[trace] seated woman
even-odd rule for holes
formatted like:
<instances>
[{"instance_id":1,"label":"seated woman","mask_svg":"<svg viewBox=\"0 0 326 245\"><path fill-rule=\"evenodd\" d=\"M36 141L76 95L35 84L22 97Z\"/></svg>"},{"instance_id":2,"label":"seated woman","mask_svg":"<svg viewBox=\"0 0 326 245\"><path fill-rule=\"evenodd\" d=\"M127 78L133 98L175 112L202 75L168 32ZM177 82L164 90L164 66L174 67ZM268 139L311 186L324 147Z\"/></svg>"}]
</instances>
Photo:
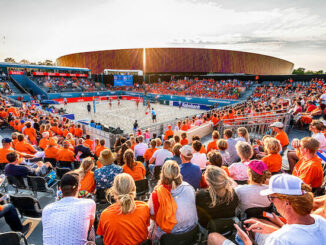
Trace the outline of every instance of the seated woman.
<instances>
[{"instance_id":1,"label":"seated woman","mask_svg":"<svg viewBox=\"0 0 326 245\"><path fill-rule=\"evenodd\" d=\"M237 129L237 131L238 137L234 139L237 141L240 141L249 143L249 135L248 131L245 127L241 127Z\"/></svg>"},{"instance_id":2,"label":"seated woman","mask_svg":"<svg viewBox=\"0 0 326 245\"><path fill-rule=\"evenodd\" d=\"M125 151L124 156L124 160L125 164L122 166L123 172L124 172L132 176L135 182L136 181L141 180L145 178L146 172L145 168L141 162L135 160L134 152L130 149L129 149Z\"/></svg>"},{"instance_id":3,"label":"seated woman","mask_svg":"<svg viewBox=\"0 0 326 245\"><path fill-rule=\"evenodd\" d=\"M165 160L171 160L176 161L180 166L182 163L182 161L180 156L181 152L180 154L180 148L181 150L182 146L180 143L176 143L173 147L172 149L173 157L168 158Z\"/></svg>"},{"instance_id":4,"label":"seated woman","mask_svg":"<svg viewBox=\"0 0 326 245\"><path fill-rule=\"evenodd\" d=\"M159 240L162 235L166 233L184 233L194 228L198 221L195 200L195 192L192 186L182 180L182 176L178 164L174 161L166 161L162 168L160 179L149 200L149 205L151 217L151 223L149 229L151 240Z\"/></svg>"},{"instance_id":5,"label":"seated woman","mask_svg":"<svg viewBox=\"0 0 326 245\"><path fill-rule=\"evenodd\" d=\"M100 168L95 170L94 175L95 180L97 189L103 189L110 188L112 185L115 176L123 172L122 168L119 166L115 164L113 164L115 157L111 151L112 150L106 149L100 153L99 162L104 166Z\"/></svg>"},{"instance_id":6,"label":"seated woman","mask_svg":"<svg viewBox=\"0 0 326 245\"><path fill-rule=\"evenodd\" d=\"M206 228L210 220L213 220L217 218L227 218L235 216L235 211L239 201L237 195L234 190L232 186L232 181L227 175L225 171L220 168L215 166L209 165L206 169L204 176L206 181L208 185L208 189L204 189L197 191L196 196L196 206L200 225Z\"/></svg>"},{"instance_id":7,"label":"seated woman","mask_svg":"<svg viewBox=\"0 0 326 245\"><path fill-rule=\"evenodd\" d=\"M237 153L241 160L241 162L233 163L228 169L231 177L237 182L242 184L244 182L248 180L248 175L247 170L250 159L251 158L253 154L253 150L250 144L240 141L236 144L236 149Z\"/></svg>"},{"instance_id":8,"label":"seated woman","mask_svg":"<svg viewBox=\"0 0 326 245\"><path fill-rule=\"evenodd\" d=\"M222 156L220 153L220 152L213 150L214 151L210 151L207 155L208 160L207 165L211 165L216 166L223 169L227 174L229 177L230 175L228 169L228 167L224 166L222 166L223 161Z\"/></svg>"},{"instance_id":9,"label":"seated woman","mask_svg":"<svg viewBox=\"0 0 326 245\"><path fill-rule=\"evenodd\" d=\"M299 121L298 122L299 126L303 127L305 125L309 124L315 119L319 118L322 114L322 109L320 105L319 106L310 112L302 113L301 112L301 117Z\"/></svg>"},{"instance_id":10,"label":"seated woman","mask_svg":"<svg viewBox=\"0 0 326 245\"><path fill-rule=\"evenodd\" d=\"M147 239L148 235L148 228L150 220L149 209L147 204L143 202L134 200L136 193L136 187L133 179L129 174L122 173L115 177L112 188L110 189L110 193L116 202L104 210L101 214L97 230L97 235L103 236L103 240L105 245L115 244L120 245L128 244L133 245L137 245Z\"/></svg>"},{"instance_id":11,"label":"seated woman","mask_svg":"<svg viewBox=\"0 0 326 245\"><path fill-rule=\"evenodd\" d=\"M76 171L79 175L81 188L80 186L80 190L82 191L86 191L89 193L94 193L96 186L94 177L94 173L92 170L94 167L94 162L92 158L90 157L84 158L80 166Z\"/></svg>"},{"instance_id":12,"label":"seated woman","mask_svg":"<svg viewBox=\"0 0 326 245\"><path fill-rule=\"evenodd\" d=\"M217 147L222 157L223 161L223 166L229 166L231 163L230 159L230 155L228 151L227 152L228 145L227 141L224 139L219 139L217 142Z\"/></svg>"},{"instance_id":13,"label":"seated woman","mask_svg":"<svg viewBox=\"0 0 326 245\"><path fill-rule=\"evenodd\" d=\"M207 160L206 155L205 153L200 153L201 147L202 149L202 144L199 140L195 140L192 145L193 151L193 156L191 160L191 164L192 163L200 167L201 170L204 170L206 168L206 164Z\"/></svg>"},{"instance_id":14,"label":"seated woman","mask_svg":"<svg viewBox=\"0 0 326 245\"><path fill-rule=\"evenodd\" d=\"M269 207L271 203L266 196L261 196L259 191L263 190L268 189L268 185L265 184L267 179L270 178L271 174L268 169L265 163L261 161L257 160L252 160L248 165L248 175L249 179L247 185L240 185L234 189L238 195L240 202L239 208L241 213L242 217L244 217L244 213L247 209L255 207Z\"/></svg>"},{"instance_id":15,"label":"seated woman","mask_svg":"<svg viewBox=\"0 0 326 245\"><path fill-rule=\"evenodd\" d=\"M264 146L268 154L268 155L264 157L261 159L266 165L270 173L271 172L273 174L279 173L281 171L282 165L282 157L279 153L282 149L280 142L276 139L272 137L268 137L264 142Z\"/></svg>"}]
</instances>

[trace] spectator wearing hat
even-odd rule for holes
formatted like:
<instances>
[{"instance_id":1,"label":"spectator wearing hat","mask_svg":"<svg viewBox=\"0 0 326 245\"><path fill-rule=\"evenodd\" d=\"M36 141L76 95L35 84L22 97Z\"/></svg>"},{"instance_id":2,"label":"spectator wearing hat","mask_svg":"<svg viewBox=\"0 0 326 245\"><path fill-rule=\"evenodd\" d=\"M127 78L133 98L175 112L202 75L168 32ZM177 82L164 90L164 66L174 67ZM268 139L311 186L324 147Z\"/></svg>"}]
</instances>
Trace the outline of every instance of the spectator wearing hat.
<instances>
[{"instance_id":1,"label":"spectator wearing hat","mask_svg":"<svg viewBox=\"0 0 326 245\"><path fill-rule=\"evenodd\" d=\"M182 175L184 181L189 183L195 190L199 188L202 174L200 167L190 162L193 156L192 151L192 147L187 145L183 146L180 150L180 155L182 162L182 164L180 168L180 171Z\"/></svg>"},{"instance_id":2,"label":"spectator wearing hat","mask_svg":"<svg viewBox=\"0 0 326 245\"><path fill-rule=\"evenodd\" d=\"M284 126L282 122L274 122L274 123L270 125L272 131L276 132L275 138L279 140L282 147L282 149L283 151L285 147L288 146L289 142L288 136L284 130L283 131Z\"/></svg>"},{"instance_id":3,"label":"spectator wearing hat","mask_svg":"<svg viewBox=\"0 0 326 245\"><path fill-rule=\"evenodd\" d=\"M95 180L97 189L103 189L110 188L112 185L115 176L123 172L123 169L119 166L113 163L115 159L115 154L114 156L110 149L106 149L102 151L98 160L103 166L100 168L95 170L94 175Z\"/></svg>"},{"instance_id":4,"label":"spectator wearing hat","mask_svg":"<svg viewBox=\"0 0 326 245\"><path fill-rule=\"evenodd\" d=\"M95 219L95 214L96 206L94 201L90 199L77 198L80 188L79 175L75 173L69 172L62 177L60 183L60 188L62 192L63 198L56 202L47 205L43 210L42 214L43 236L43 244L70 244L83 245L87 243L90 231L92 230L93 223ZM93 237L95 240L95 234L93 231Z\"/></svg>"},{"instance_id":5,"label":"spectator wearing hat","mask_svg":"<svg viewBox=\"0 0 326 245\"><path fill-rule=\"evenodd\" d=\"M298 177L286 174L278 174L271 177L268 189L260 191L260 194L267 197L274 205L281 216L285 218L287 224L284 224L274 213L271 219L272 223L266 223L260 220L254 219L250 219L243 222L250 226L245 230L263 234L270 234L267 238L264 244L272 245L281 244L288 245L293 244L297 245L316 244L324 244L326 239L326 220L318 215L312 215L314 197L311 192L311 188ZM223 244L234 244L219 234L215 233L211 233L208 240L208 245ZM241 233L241 238L245 244L252 244L246 233Z\"/></svg>"},{"instance_id":6,"label":"spectator wearing hat","mask_svg":"<svg viewBox=\"0 0 326 245\"><path fill-rule=\"evenodd\" d=\"M260 196L260 191L267 189L268 185L265 184L267 179L270 178L271 174L268 170L266 164L262 161L256 160L252 160L248 165L248 184L244 185L240 185L234 189L238 195L240 202L239 208L243 217L245 211L250 208L257 207L269 207L271 203L266 196Z\"/></svg>"},{"instance_id":7,"label":"spectator wearing hat","mask_svg":"<svg viewBox=\"0 0 326 245\"><path fill-rule=\"evenodd\" d=\"M149 162L150 163L149 168L151 172L152 174L155 166L162 166L167 158L169 158L173 157L173 155L170 150L171 144L172 143L168 141L164 141L163 145L163 149L158 149L160 150L155 151L152 157Z\"/></svg>"},{"instance_id":8,"label":"spectator wearing hat","mask_svg":"<svg viewBox=\"0 0 326 245\"><path fill-rule=\"evenodd\" d=\"M171 128L173 127L170 125L168 125L168 129L169 130L165 131L164 136L164 140L168 140L173 137L174 133Z\"/></svg>"}]
</instances>

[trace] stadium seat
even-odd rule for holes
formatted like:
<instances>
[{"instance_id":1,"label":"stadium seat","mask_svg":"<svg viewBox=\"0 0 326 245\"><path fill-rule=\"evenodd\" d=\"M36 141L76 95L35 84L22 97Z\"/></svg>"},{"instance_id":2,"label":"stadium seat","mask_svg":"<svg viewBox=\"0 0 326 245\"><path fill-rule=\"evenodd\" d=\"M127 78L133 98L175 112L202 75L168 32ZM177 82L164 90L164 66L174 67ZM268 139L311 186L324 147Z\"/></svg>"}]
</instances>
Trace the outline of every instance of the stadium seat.
<instances>
[{"instance_id":1,"label":"stadium seat","mask_svg":"<svg viewBox=\"0 0 326 245\"><path fill-rule=\"evenodd\" d=\"M247 184L247 180L243 181L237 180L234 181L239 185L246 185Z\"/></svg>"},{"instance_id":2,"label":"stadium seat","mask_svg":"<svg viewBox=\"0 0 326 245\"><path fill-rule=\"evenodd\" d=\"M13 245L21 245L22 240L23 241L25 245L28 245L27 239L25 237L21 232L7 232L3 233L0 233L0 244Z\"/></svg>"},{"instance_id":3,"label":"stadium seat","mask_svg":"<svg viewBox=\"0 0 326 245\"><path fill-rule=\"evenodd\" d=\"M62 168L68 168L72 170L74 168L73 163L74 162L66 161L59 161L58 164L59 167Z\"/></svg>"},{"instance_id":4,"label":"stadium seat","mask_svg":"<svg viewBox=\"0 0 326 245\"><path fill-rule=\"evenodd\" d=\"M56 159L52 158L44 158L44 162L50 162L53 167L56 167L57 163Z\"/></svg>"},{"instance_id":5,"label":"stadium seat","mask_svg":"<svg viewBox=\"0 0 326 245\"><path fill-rule=\"evenodd\" d=\"M141 180L135 181L136 189L136 199L141 200L144 196L146 199L146 195L149 195L149 190L148 179L145 179Z\"/></svg>"},{"instance_id":6,"label":"stadium seat","mask_svg":"<svg viewBox=\"0 0 326 245\"><path fill-rule=\"evenodd\" d=\"M199 239L199 229L197 224L193 229L189 231L184 233L172 234L164 234L160 239L160 245L192 245L198 243Z\"/></svg>"},{"instance_id":7,"label":"stadium seat","mask_svg":"<svg viewBox=\"0 0 326 245\"><path fill-rule=\"evenodd\" d=\"M237 219L236 217L233 217L229 218L219 218L214 220L210 220L207 226L208 233L215 232L217 232L228 238L232 235L235 230L234 224Z\"/></svg>"},{"instance_id":8,"label":"stadium seat","mask_svg":"<svg viewBox=\"0 0 326 245\"><path fill-rule=\"evenodd\" d=\"M57 179L61 179L64 174L72 170L68 168L61 168L57 167L56 170L57 175Z\"/></svg>"},{"instance_id":9,"label":"stadium seat","mask_svg":"<svg viewBox=\"0 0 326 245\"><path fill-rule=\"evenodd\" d=\"M56 179L49 187L48 185L45 179L45 178L38 176L27 176L27 182L29 187L33 192L35 197L37 197L37 192L51 193L54 197L56 195L56 191L54 188L58 187L57 186L58 181Z\"/></svg>"},{"instance_id":10,"label":"stadium seat","mask_svg":"<svg viewBox=\"0 0 326 245\"><path fill-rule=\"evenodd\" d=\"M0 163L0 173L3 173L4 171L4 169L6 165L6 163Z\"/></svg>"},{"instance_id":11,"label":"stadium seat","mask_svg":"<svg viewBox=\"0 0 326 245\"><path fill-rule=\"evenodd\" d=\"M255 218L264 219L263 211L271 213L274 212L276 212L275 208L273 204L272 204L268 207L257 207L249 208L245 210L246 218L247 219L251 218Z\"/></svg>"},{"instance_id":12,"label":"stadium seat","mask_svg":"<svg viewBox=\"0 0 326 245\"><path fill-rule=\"evenodd\" d=\"M152 241L149 239L146 240L139 244L140 245L152 245Z\"/></svg>"},{"instance_id":13,"label":"stadium seat","mask_svg":"<svg viewBox=\"0 0 326 245\"><path fill-rule=\"evenodd\" d=\"M95 199L96 203L103 204L112 203L114 202L112 197L106 193L108 189L96 189Z\"/></svg>"},{"instance_id":14,"label":"stadium seat","mask_svg":"<svg viewBox=\"0 0 326 245\"><path fill-rule=\"evenodd\" d=\"M41 218L42 214L42 210L40 204L38 200L29 195L10 195L10 201L18 210L21 215L24 216L32 218Z\"/></svg>"},{"instance_id":15,"label":"stadium seat","mask_svg":"<svg viewBox=\"0 0 326 245\"><path fill-rule=\"evenodd\" d=\"M25 183L25 179L24 177L12 176L7 176L8 184L12 186L15 189L15 193L19 192L18 191L18 189L28 189L27 185Z\"/></svg>"}]
</instances>

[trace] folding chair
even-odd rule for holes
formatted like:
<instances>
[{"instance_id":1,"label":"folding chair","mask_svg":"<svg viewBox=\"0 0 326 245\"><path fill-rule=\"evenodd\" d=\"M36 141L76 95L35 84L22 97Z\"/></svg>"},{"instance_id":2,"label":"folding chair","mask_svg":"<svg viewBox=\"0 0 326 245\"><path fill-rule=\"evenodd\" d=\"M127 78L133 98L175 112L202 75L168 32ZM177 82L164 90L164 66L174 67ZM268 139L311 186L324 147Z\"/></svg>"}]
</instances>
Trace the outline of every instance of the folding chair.
<instances>
[{"instance_id":1,"label":"folding chair","mask_svg":"<svg viewBox=\"0 0 326 245\"><path fill-rule=\"evenodd\" d=\"M10 201L18 210L22 217L23 216L24 216L32 218L41 218L42 214L42 210L40 204L38 200L29 195L10 195Z\"/></svg>"},{"instance_id":2,"label":"folding chair","mask_svg":"<svg viewBox=\"0 0 326 245\"><path fill-rule=\"evenodd\" d=\"M238 218L234 217L231 217L229 218L220 218L212 220L209 220L209 222L207 226L208 233L215 232L217 232L224 236L228 238L230 238L235 230L234 224L236 219Z\"/></svg>"},{"instance_id":3,"label":"folding chair","mask_svg":"<svg viewBox=\"0 0 326 245\"><path fill-rule=\"evenodd\" d=\"M6 179L7 177L8 184L12 186L15 190L15 193L19 192L18 191L18 189L24 189L24 190L28 189L27 185L25 183L25 178L21 176L7 176Z\"/></svg>"},{"instance_id":4,"label":"folding chair","mask_svg":"<svg viewBox=\"0 0 326 245\"><path fill-rule=\"evenodd\" d=\"M38 176L27 176L27 182L29 187L33 192L35 197L37 197L37 192L51 193L54 197L56 194L56 190L54 189L57 185L58 181L56 180L54 180L52 184L49 187L48 185L45 179L45 178Z\"/></svg>"},{"instance_id":5,"label":"folding chair","mask_svg":"<svg viewBox=\"0 0 326 245\"><path fill-rule=\"evenodd\" d=\"M57 167L56 170L57 175L57 179L61 179L64 174L72 170L68 168L61 168Z\"/></svg>"},{"instance_id":6,"label":"folding chair","mask_svg":"<svg viewBox=\"0 0 326 245\"><path fill-rule=\"evenodd\" d=\"M152 245L152 241L149 239L146 240L139 244L140 245Z\"/></svg>"},{"instance_id":7,"label":"folding chair","mask_svg":"<svg viewBox=\"0 0 326 245\"><path fill-rule=\"evenodd\" d=\"M74 162L66 161L59 161L58 163L58 167L63 168L69 168L71 170L74 168L73 163Z\"/></svg>"},{"instance_id":8,"label":"folding chair","mask_svg":"<svg viewBox=\"0 0 326 245\"><path fill-rule=\"evenodd\" d=\"M143 196L144 197L146 198L146 194L147 196L149 191L148 179L145 179L141 180L135 181L136 189L136 199L137 199L141 200Z\"/></svg>"},{"instance_id":9,"label":"folding chair","mask_svg":"<svg viewBox=\"0 0 326 245\"><path fill-rule=\"evenodd\" d=\"M160 239L160 245L191 245L196 244L199 240L199 229L197 224L194 228L189 231L184 233L171 234L164 234Z\"/></svg>"},{"instance_id":10,"label":"folding chair","mask_svg":"<svg viewBox=\"0 0 326 245\"><path fill-rule=\"evenodd\" d=\"M28 243L26 237L20 232L6 232L4 233L0 233L0 244L13 245L21 245L21 241L23 240L24 244L27 245L28 245Z\"/></svg>"},{"instance_id":11,"label":"folding chair","mask_svg":"<svg viewBox=\"0 0 326 245\"><path fill-rule=\"evenodd\" d=\"M55 168L57 164L57 160L53 158L44 158L44 162L50 162L53 167Z\"/></svg>"}]
</instances>

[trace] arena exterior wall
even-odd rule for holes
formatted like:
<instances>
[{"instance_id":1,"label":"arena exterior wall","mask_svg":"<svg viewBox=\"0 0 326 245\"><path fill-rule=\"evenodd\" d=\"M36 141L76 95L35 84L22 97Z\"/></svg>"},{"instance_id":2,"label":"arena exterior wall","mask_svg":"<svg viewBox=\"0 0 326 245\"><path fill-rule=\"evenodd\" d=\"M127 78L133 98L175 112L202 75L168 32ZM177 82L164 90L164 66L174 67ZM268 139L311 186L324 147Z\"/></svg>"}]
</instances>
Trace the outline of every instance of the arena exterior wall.
<instances>
[{"instance_id":1,"label":"arena exterior wall","mask_svg":"<svg viewBox=\"0 0 326 245\"><path fill-rule=\"evenodd\" d=\"M213 73L238 73L264 75L280 75L291 74L294 64L285 60L269 56L254 53L226 50L210 49L188 48L148 48L144 49L130 49L108 50L70 54L57 58L57 63L59 66L80 67L86 67L92 70L93 75L103 73L104 69L142 70L147 74L165 74L198 73L202 74Z\"/></svg>"}]
</instances>

